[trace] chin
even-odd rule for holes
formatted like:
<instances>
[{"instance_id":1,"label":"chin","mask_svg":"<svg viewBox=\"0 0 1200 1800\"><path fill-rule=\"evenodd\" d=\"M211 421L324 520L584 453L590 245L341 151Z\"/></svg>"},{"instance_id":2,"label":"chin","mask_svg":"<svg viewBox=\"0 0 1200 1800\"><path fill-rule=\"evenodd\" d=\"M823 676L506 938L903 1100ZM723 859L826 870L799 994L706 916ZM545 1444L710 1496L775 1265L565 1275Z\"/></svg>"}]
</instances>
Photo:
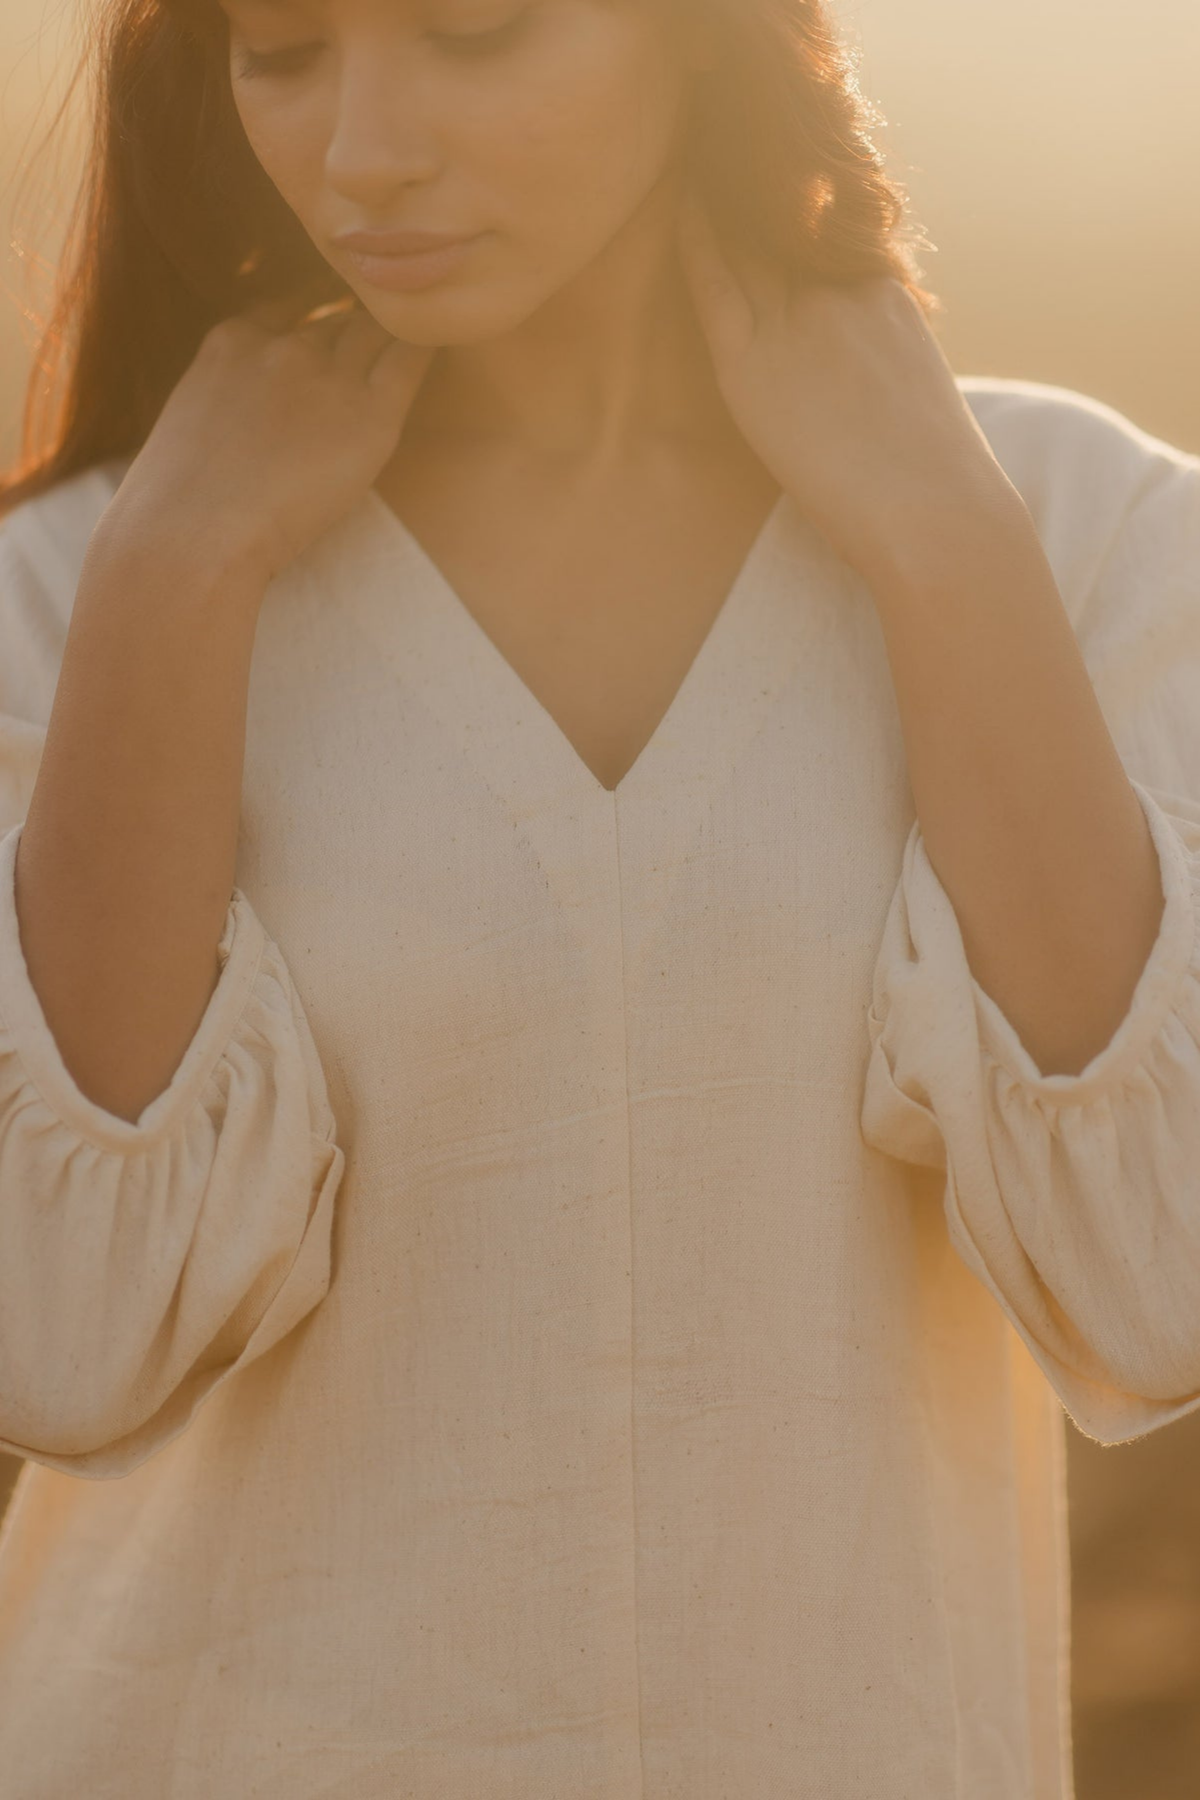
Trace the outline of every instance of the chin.
<instances>
[{"instance_id":1,"label":"chin","mask_svg":"<svg viewBox=\"0 0 1200 1800\"><path fill-rule=\"evenodd\" d=\"M398 339L422 346L442 346L485 342L514 332L554 297L552 292L529 299L504 301L485 281L456 288L449 283L401 296L374 293L370 301L364 296L361 301L380 325Z\"/></svg>"}]
</instances>

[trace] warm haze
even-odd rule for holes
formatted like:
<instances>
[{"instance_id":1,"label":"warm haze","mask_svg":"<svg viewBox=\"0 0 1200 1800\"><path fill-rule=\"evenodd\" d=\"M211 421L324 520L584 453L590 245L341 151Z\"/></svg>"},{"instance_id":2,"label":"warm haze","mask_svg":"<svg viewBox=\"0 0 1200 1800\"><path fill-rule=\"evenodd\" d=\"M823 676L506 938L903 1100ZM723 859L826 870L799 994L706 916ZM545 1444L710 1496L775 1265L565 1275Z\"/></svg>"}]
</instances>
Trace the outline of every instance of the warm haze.
<instances>
[{"instance_id":1,"label":"warm haze","mask_svg":"<svg viewBox=\"0 0 1200 1800\"><path fill-rule=\"evenodd\" d=\"M1042 0L841 0L840 15L863 52L859 81L889 121L878 134L935 249L924 253L925 281L947 304L938 335L957 372L1029 377L1081 390L1113 405L1150 432L1200 452L1200 361L1193 346L1200 305L1200 4L1189 0ZM1139 1443L1102 1451L1069 1428L1075 1577L1075 1681L1078 1800L1179 1800L1195 1795L1200 1739L1200 1418ZM57 186L44 160L14 213L20 159L36 150L76 50L75 19L99 0L5 0L0 12L0 208L6 240L19 231L31 256L54 257L59 224L30 210L40 196L63 208L73 193L74 169L62 168ZM20 309L45 303L47 288L9 248L0 318L0 432L6 457L15 450L33 331Z\"/></svg>"}]
</instances>

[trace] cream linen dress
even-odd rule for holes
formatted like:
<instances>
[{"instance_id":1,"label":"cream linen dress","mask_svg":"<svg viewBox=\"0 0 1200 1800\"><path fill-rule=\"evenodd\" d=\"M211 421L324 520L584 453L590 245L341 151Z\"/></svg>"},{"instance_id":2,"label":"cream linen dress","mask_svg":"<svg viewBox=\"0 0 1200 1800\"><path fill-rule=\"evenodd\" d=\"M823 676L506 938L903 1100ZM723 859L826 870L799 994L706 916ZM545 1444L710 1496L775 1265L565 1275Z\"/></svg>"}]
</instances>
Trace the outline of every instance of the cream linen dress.
<instances>
[{"instance_id":1,"label":"cream linen dress","mask_svg":"<svg viewBox=\"0 0 1200 1800\"><path fill-rule=\"evenodd\" d=\"M215 993L170 1086L131 1124L90 1103L67 1075L26 974L12 880L85 545L128 462L100 464L11 513L0 538L0 1443L27 1460L0 1541L0 1783L7 1800L1065 1800L1071 1793L1064 1411L1102 1443L1132 1440L1200 1407L1200 463L1085 395L1035 382L963 377L959 386L1036 521L1095 687L1158 846L1166 913L1127 1018L1084 1073L1044 1076L967 966L955 914L922 846L881 627L868 589L781 495L665 718L615 792L597 781L376 491L271 584L254 641L240 844Z\"/></svg>"}]
</instances>

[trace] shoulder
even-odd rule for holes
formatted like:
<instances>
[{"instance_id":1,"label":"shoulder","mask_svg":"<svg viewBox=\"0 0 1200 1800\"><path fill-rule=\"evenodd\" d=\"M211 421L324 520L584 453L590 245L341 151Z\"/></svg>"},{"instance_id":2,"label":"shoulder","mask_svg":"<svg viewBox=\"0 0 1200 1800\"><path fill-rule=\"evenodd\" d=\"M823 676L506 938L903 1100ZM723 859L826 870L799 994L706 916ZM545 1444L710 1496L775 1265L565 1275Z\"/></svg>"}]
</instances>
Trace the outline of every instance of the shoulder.
<instances>
[{"instance_id":1,"label":"shoulder","mask_svg":"<svg viewBox=\"0 0 1200 1800\"><path fill-rule=\"evenodd\" d=\"M955 381L996 457L1027 505L1075 622L1100 580L1140 559L1173 564L1176 575L1185 573L1200 550L1200 458L1139 426L1119 410L1090 395L1053 384L1014 378L962 376Z\"/></svg>"},{"instance_id":2,"label":"shoulder","mask_svg":"<svg viewBox=\"0 0 1200 1800\"><path fill-rule=\"evenodd\" d=\"M8 557L52 589L66 583L74 588L91 535L118 488L130 461L130 457L109 458L67 477L50 488L19 503L0 520L0 541Z\"/></svg>"},{"instance_id":3,"label":"shoulder","mask_svg":"<svg viewBox=\"0 0 1200 1800\"><path fill-rule=\"evenodd\" d=\"M94 529L114 495L131 459L126 457L105 460L62 480L43 492L23 500L0 519L0 712L38 720L48 716L85 554Z\"/></svg>"},{"instance_id":4,"label":"shoulder","mask_svg":"<svg viewBox=\"0 0 1200 1800\"><path fill-rule=\"evenodd\" d=\"M1149 433L1107 404L1071 390L1027 381L969 378L958 383L992 449L1028 506L1051 564L1092 682L1127 770L1159 794L1173 796L1181 811L1200 802L1200 458Z\"/></svg>"},{"instance_id":5,"label":"shoulder","mask_svg":"<svg viewBox=\"0 0 1200 1800\"><path fill-rule=\"evenodd\" d=\"M1095 504L1129 499L1145 479L1168 468L1200 468L1200 458L1150 433L1116 408L1091 395L1065 387L1027 379L957 375L956 384L1014 484L1029 487L1035 495L1075 486L1082 498L1097 480L1104 487Z\"/></svg>"}]
</instances>

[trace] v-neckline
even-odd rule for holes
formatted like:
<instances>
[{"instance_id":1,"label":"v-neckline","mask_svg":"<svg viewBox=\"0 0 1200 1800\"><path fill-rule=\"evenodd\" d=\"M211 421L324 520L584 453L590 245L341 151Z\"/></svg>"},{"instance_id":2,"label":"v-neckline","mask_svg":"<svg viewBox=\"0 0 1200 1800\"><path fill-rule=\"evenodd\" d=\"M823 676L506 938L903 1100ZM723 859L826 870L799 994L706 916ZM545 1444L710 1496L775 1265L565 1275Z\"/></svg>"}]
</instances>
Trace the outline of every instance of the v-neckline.
<instances>
[{"instance_id":1,"label":"v-neckline","mask_svg":"<svg viewBox=\"0 0 1200 1800\"><path fill-rule=\"evenodd\" d=\"M373 484L366 495L369 515L424 577L426 586L437 601L442 620L476 662L480 657L493 669L513 718L533 717L555 756L590 792L614 805L645 779L669 741L701 699L701 695L719 663L726 639L734 630L743 601L776 536L788 504L788 494L781 489L763 521L699 647L656 726L631 765L612 789L601 782L552 714L524 680L472 612L426 548Z\"/></svg>"}]
</instances>

